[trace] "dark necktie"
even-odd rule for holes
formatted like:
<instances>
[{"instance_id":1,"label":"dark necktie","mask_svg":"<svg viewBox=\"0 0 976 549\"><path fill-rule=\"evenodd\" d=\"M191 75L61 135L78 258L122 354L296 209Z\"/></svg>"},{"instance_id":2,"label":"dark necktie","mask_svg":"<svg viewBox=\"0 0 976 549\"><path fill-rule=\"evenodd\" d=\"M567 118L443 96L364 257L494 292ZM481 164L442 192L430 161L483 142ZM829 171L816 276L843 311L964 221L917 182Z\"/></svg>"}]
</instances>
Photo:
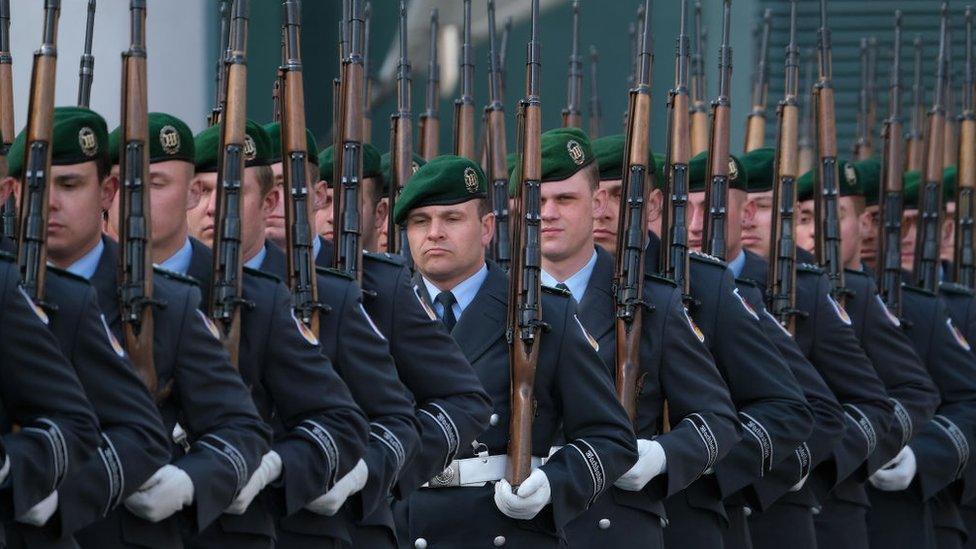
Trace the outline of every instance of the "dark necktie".
<instances>
[{"instance_id":1,"label":"dark necktie","mask_svg":"<svg viewBox=\"0 0 976 549\"><path fill-rule=\"evenodd\" d=\"M453 309L453 305L457 302L452 292L448 291L440 292L434 300L443 307L443 312L440 318L450 333L452 331L457 322Z\"/></svg>"},{"instance_id":2,"label":"dark necktie","mask_svg":"<svg viewBox=\"0 0 976 549\"><path fill-rule=\"evenodd\" d=\"M568 286L564 283L560 282L555 285L555 288L565 291L572 295L572 293Z\"/></svg>"}]
</instances>

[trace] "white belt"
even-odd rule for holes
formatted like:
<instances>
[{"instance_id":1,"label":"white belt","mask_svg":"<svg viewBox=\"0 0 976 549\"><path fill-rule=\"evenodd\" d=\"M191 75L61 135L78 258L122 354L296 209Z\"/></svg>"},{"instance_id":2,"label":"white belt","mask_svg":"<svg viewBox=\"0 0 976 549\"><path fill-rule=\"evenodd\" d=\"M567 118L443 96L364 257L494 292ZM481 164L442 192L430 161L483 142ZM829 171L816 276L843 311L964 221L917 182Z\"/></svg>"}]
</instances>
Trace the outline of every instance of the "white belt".
<instances>
[{"instance_id":1,"label":"white belt","mask_svg":"<svg viewBox=\"0 0 976 549\"><path fill-rule=\"evenodd\" d=\"M451 461L447 468L421 487L426 488L467 487L482 487L485 483L496 481L505 478L508 461L508 455L492 455ZM530 459L532 469L538 468L545 462L544 458L534 456Z\"/></svg>"}]
</instances>

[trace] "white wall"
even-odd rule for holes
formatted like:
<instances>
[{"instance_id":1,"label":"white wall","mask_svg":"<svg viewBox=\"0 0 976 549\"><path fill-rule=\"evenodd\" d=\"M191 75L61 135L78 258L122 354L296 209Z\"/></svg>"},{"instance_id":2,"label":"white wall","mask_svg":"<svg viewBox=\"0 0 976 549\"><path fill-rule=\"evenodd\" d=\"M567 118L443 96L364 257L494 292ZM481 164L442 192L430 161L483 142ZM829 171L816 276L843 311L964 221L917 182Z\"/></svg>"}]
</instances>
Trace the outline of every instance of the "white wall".
<instances>
[{"instance_id":1,"label":"white wall","mask_svg":"<svg viewBox=\"0 0 976 549\"><path fill-rule=\"evenodd\" d=\"M212 3L201 0L150 0L147 5L148 93L149 110L168 112L184 120L195 131L203 130L211 101L207 90L213 75L213 61L210 57L206 37L213 32L213 16L207 9ZM95 66L91 97L91 107L107 119L110 131L118 125L120 109L121 54L129 46L129 13L127 0L98 0L95 21L93 47ZM42 39L43 5L42 0L11 0L11 48L13 63L15 122L19 132L26 122L32 58ZM87 0L62 0L61 15L57 40L58 60L56 83L56 106L77 104L79 60L84 46Z\"/></svg>"}]
</instances>

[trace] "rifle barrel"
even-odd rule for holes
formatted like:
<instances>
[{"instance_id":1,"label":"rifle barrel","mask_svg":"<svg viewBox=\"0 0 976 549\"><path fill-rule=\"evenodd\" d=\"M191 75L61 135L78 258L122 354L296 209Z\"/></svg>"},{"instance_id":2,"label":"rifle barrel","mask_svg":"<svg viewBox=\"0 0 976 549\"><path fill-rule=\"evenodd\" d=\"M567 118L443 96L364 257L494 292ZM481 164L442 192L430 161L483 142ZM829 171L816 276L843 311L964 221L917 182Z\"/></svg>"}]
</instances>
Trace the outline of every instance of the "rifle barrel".
<instances>
[{"instance_id":1,"label":"rifle barrel","mask_svg":"<svg viewBox=\"0 0 976 549\"><path fill-rule=\"evenodd\" d=\"M879 227L877 260L880 264L875 267L879 294L890 311L898 317L901 313L901 221L903 208L902 187L902 178L904 162L904 153L901 106L901 83L900 79L901 33L902 15L901 11L896 11L895 16L893 59L889 96L888 117L885 121L882 133L881 194L879 198Z\"/></svg>"},{"instance_id":2,"label":"rifle barrel","mask_svg":"<svg viewBox=\"0 0 976 549\"><path fill-rule=\"evenodd\" d=\"M463 40L461 62L461 95L455 102L454 135L454 155L466 157L471 160L476 160L475 143L473 83L474 77L474 63L473 50L471 42L471 0L464 0Z\"/></svg>"},{"instance_id":3,"label":"rifle barrel","mask_svg":"<svg viewBox=\"0 0 976 549\"><path fill-rule=\"evenodd\" d=\"M488 0L487 7L489 42L489 103L485 108L486 129L487 133L486 146L487 174L491 188L489 200L495 219L496 230L491 245L491 255L501 268L509 269L512 256L512 248L508 192L509 180L507 166L507 153L502 83L503 77L499 59L499 51L496 47L495 11L494 0Z\"/></svg>"},{"instance_id":4,"label":"rifle barrel","mask_svg":"<svg viewBox=\"0 0 976 549\"><path fill-rule=\"evenodd\" d=\"M419 117L420 131L420 146L421 156L428 160L439 154L439 117L438 106L440 91L440 69L437 57L438 53L437 44L439 21L437 8L430 13L428 76L427 80L425 110Z\"/></svg>"},{"instance_id":5,"label":"rifle barrel","mask_svg":"<svg viewBox=\"0 0 976 549\"><path fill-rule=\"evenodd\" d=\"M974 107L974 86L976 86L976 69L973 52L973 9L967 6L965 14L966 22L966 57L964 71L962 102L962 110L959 123L958 180L956 200L955 247L954 251L955 281L971 289L976 287L976 238L974 238L974 216L976 216L976 177L976 107Z\"/></svg>"},{"instance_id":6,"label":"rifle barrel","mask_svg":"<svg viewBox=\"0 0 976 549\"><path fill-rule=\"evenodd\" d=\"M574 0L572 6L573 22L572 29L571 52L568 62L567 81L567 101L566 106L562 112L562 127L582 127L581 105L582 101L582 82L583 76L582 57L579 51L580 15L580 0Z\"/></svg>"},{"instance_id":7,"label":"rifle barrel","mask_svg":"<svg viewBox=\"0 0 976 549\"><path fill-rule=\"evenodd\" d=\"M719 85L718 96L712 104L712 123L706 175L705 203L708 210L704 223L705 240L703 246L705 252L720 258L726 258L726 221L731 158L729 152L730 112L730 95L732 63L732 50L730 43L731 0L723 0L723 27L722 40L719 51Z\"/></svg>"},{"instance_id":8,"label":"rifle barrel","mask_svg":"<svg viewBox=\"0 0 976 549\"><path fill-rule=\"evenodd\" d=\"M96 0L89 0L88 4L86 24L86 30L83 53L80 60L79 77L78 106L85 107L89 107L92 82L93 82L94 60L92 53L92 46L96 5Z\"/></svg>"}]
</instances>

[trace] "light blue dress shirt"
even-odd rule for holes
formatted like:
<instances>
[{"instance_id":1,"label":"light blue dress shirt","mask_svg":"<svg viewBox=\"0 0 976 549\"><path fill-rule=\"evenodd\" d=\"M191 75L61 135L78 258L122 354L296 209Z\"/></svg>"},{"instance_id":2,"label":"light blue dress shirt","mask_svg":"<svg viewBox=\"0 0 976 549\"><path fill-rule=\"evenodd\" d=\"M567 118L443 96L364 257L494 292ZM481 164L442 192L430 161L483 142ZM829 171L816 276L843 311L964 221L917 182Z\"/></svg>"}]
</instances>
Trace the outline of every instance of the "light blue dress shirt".
<instances>
[{"instance_id":1,"label":"light blue dress shirt","mask_svg":"<svg viewBox=\"0 0 976 549\"><path fill-rule=\"evenodd\" d=\"M460 320L461 315L465 309L473 300L487 277L487 265L483 265L475 274L456 285L451 291L455 298L455 302L452 308L456 319ZM436 301L436 297L441 291L424 276L423 281L430 296L433 301L433 306L438 317L442 318L444 313L444 309L442 305Z\"/></svg>"},{"instance_id":2,"label":"light blue dress shirt","mask_svg":"<svg viewBox=\"0 0 976 549\"><path fill-rule=\"evenodd\" d=\"M250 259L244 262L244 267L255 269L260 269L267 254L267 250L263 245L258 252Z\"/></svg>"},{"instance_id":3,"label":"light blue dress shirt","mask_svg":"<svg viewBox=\"0 0 976 549\"><path fill-rule=\"evenodd\" d=\"M578 271L561 283L566 285L574 298L578 304L584 295L597 260L597 254L595 250L588 262ZM555 287L560 282L544 270L541 271L541 284L550 287Z\"/></svg>"},{"instance_id":4,"label":"light blue dress shirt","mask_svg":"<svg viewBox=\"0 0 976 549\"><path fill-rule=\"evenodd\" d=\"M80 258L66 269L70 273L83 277L86 279L91 279L97 269L99 261L104 249L104 243L100 237L94 248Z\"/></svg>"},{"instance_id":5,"label":"light blue dress shirt","mask_svg":"<svg viewBox=\"0 0 976 549\"><path fill-rule=\"evenodd\" d=\"M744 268L746 258L744 250L740 250L740 253L736 257L736 258L728 262L728 268L732 270L733 273L736 278L740 277L741 273Z\"/></svg>"},{"instance_id":6,"label":"light blue dress shirt","mask_svg":"<svg viewBox=\"0 0 976 549\"><path fill-rule=\"evenodd\" d=\"M188 236L183 246L171 256L162 262L158 264L161 268L184 275L188 272L192 256L192 245Z\"/></svg>"}]
</instances>

